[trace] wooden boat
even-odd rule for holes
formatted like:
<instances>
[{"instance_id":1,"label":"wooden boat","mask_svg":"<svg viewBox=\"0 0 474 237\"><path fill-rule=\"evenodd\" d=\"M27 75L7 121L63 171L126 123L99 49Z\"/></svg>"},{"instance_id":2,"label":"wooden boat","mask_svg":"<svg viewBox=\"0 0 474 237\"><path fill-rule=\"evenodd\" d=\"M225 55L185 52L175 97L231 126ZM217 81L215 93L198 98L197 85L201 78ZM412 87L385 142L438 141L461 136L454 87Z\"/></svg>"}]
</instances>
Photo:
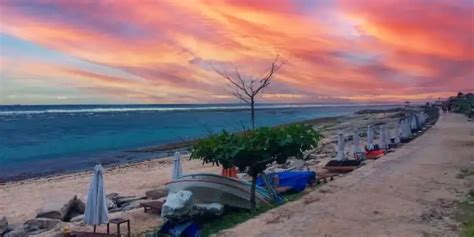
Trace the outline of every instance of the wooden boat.
<instances>
[{"instance_id":1,"label":"wooden boat","mask_svg":"<svg viewBox=\"0 0 474 237\"><path fill-rule=\"evenodd\" d=\"M192 191L195 202L200 203L219 203L227 206L247 209L251 208L250 202L251 190L251 183L232 178L213 174L201 173L191 174L182 176L178 179L170 182L166 184L166 187L169 192L174 193L183 190ZM256 201L257 207L267 205L271 205L272 201L272 198L264 188L257 186L256 189Z\"/></svg>"}]
</instances>

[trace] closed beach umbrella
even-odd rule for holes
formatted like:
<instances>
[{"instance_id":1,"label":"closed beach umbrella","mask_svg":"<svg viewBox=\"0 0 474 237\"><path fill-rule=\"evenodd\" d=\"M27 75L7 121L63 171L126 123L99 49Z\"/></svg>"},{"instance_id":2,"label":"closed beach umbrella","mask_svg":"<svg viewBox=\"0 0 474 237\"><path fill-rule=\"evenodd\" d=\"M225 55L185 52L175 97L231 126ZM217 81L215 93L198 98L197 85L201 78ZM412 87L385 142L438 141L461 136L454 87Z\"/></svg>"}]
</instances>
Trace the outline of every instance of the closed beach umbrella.
<instances>
[{"instance_id":1,"label":"closed beach umbrella","mask_svg":"<svg viewBox=\"0 0 474 237\"><path fill-rule=\"evenodd\" d=\"M401 128L400 130L401 124L402 123L398 123L396 126L395 131L395 144L399 144L401 142L400 140L400 136Z\"/></svg>"},{"instance_id":2,"label":"closed beach umbrella","mask_svg":"<svg viewBox=\"0 0 474 237\"><path fill-rule=\"evenodd\" d=\"M344 149L345 144L344 137L342 132L340 132L338 133L337 148L337 153L336 160L340 161L345 160Z\"/></svg>"},{"instance_id":3,"label":"closed beach umbrella","mask_svg":"<svg viewBox=\"0 0 474 237\"><path fill-rule=\"evenodd\" d=\"M405 120L406 136L407 138L412 137L413 133L412 135L412 132L409 119L408 118Z\"/></svg>"},{"instance_id":4,"label":"closed beach umbrella","mask_svg":"<svg viewBox=\"0 0 474 237\"><path fill-rule=\"evenodd\" d=\"M390 136L390 127L386 126L385 132L385 136L387 140L387 142L389 145L392 144L392 136Z\"/></svg>"},{"instance_id":5,"label":"closed beach umbrella","mask_svg":"<svg viewBox=\"0 0 474 237\"><path fill-rule=\"evenodd\" d=\"M423 127L426 123L426 114L423 112L420 113L421 121L420 122Z\"/></svg>"},{"instance_id":6,"label":"closed beach umbrella","mask_svg":"<svg viewBox=\"0 0 474 237\"><path fill-rule=\"evenodd\" d=\"M407 127L407 120L405 119L403 119L401 123L401 129L402 129L401 133L401 137L403 138L407 138L409 137L408 132L409 129Z\"/></svg>"},{"instance_id":7,"label":"closed beach umbrella","mask_svg":"<svg viewBox=\"0 0 474 237\"><path fill-rule=\"evenodd\" d=\"M418 128L417 120L416 116L412 116L411 122L411 126L410 126L412 130L417 130Z\"/></svg>"},{"instance_id":8,"label":"closed beach umbrella","mask_svg":"<svg viewBox=\"0 0 474 237\"><path fill-rule=\"evenodd\" d=\"M180 158L181 160L181 156L180 152L175 152L174 159L174 163L172 176L172 180L176 180L180 177L182 176L182 168Z\"/></svg>"},{"instance_id":9,"label":"closed beach umbrella","mask_svg":"<svg viewBox=\"0 0 474 237\"><path fill-rule=\"evenodd\" d=\"M387 147L387 143L385 133L385 125L381 125L380 128L380 145L382 149L386 149Z\"/></svg>"},{"instance_id":10,"label":"closed beach umbrella","mask_svg":"<svg viewBox=\"0 0 474 237\"><path fill-rule=\"evenodd\" d=\"M353 152L354 154L362 152L362 149L360 147L360 138L358 129L356 129L354 130L353 141Z\"/></svg>"},{"instance_id":11,"label":"closed beach umbrella","mask_svg":"<svg viewBox=\"0 0 474 237\"><path fill-rule=\"evenodd\" d=\"M367 134L367 149L372 150L374 149L374 136L373 131L371 125L368 125Z\"/></svg>"},{"instance_id":12,"label":"closed beach umbrella","mask_svg":"<svg viewBox=\"0 0 474 237\"><path fill-rule=\"evenodd\" d=\"M94 225L94 233L95 231L96 225L105 224L109 222L105 187L104 189L103 173L104 171L101 165L95 165L94 171L88 194L88 195L84 217L84 223L90 225Z\"/></svg>"},{"instance_id":13,"label":"closed beach umbrella","mask_svg":"<svg viewBox=\"0 0 474 237\"><path fill-rule=\"evenodd\" d=\"M384 132L385 139L387 143L387 148L389 148L391 143L390 130L388 126L386 124L385 127L385 134Z\"/></svg>"}]
</instances>

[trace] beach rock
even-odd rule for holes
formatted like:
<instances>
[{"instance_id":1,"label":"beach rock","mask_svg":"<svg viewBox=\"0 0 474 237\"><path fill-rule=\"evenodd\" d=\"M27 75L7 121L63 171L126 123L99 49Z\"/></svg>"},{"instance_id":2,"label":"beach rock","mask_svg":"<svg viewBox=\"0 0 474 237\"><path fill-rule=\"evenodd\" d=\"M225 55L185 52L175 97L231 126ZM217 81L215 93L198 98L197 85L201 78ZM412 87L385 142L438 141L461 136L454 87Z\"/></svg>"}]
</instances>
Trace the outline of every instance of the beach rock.
<instances>
[{"instance_id":1,"label":"beach rock","mask_svg":"<svg viewBox=\"0 0 474 237\"><path fill-rule=\"evenodd\" d=\"M146 199L146 197L128 196L123 197L119 196L116 200L116 203L118 207L124 207L129 205L130 203L141 200Z\"/></svg>"},{"instance_id":2,"label":"beach rock","mask_svg":"<svg viewBox=\"0 0 474 237\"><path fill-rule=\"evenodd\" d=\"M147 191L146 191L145 195L146 195L148 199L153 199L153 200L168 196L167 195L168 193L168 191L166 189L162 188L157 188L159 189L155 189Z\"/></svg>"},{"instance_id":3,"label":"beach rock","mask_svg":"<svg viewBox=\"0 0 474 237\"><path fill-rule=\"evenodd\" d=\"M190 215L194 217L206 217L204 218L211 217L217 217L222 215L224 211L224 207L222 204L216 203L213 203L209 204L195 204L192 209Z\"/></svg>"},{"instance_id":4,"label":"beach rock","mask_svg":"<svg viewBox=\"0 0 474 237\"><path fill-rule=\"evenodd\" d=\"M106 198L106 203L107 207L109 210L114 208L117 207L116 203L112 200L108 198Z\"/></svg>"},{"instance_id":5,"label":"beach rock","mask_svg":"<svg viewBox=\"0 0 474 237\"><path fill-rule=\"evenodd\" d=\"M22 228L18 228L20 229L15 229L6 233L4 233L3 237L23 237L27 236L25 230Z\"/></svg>"},{"instance_id":6,"label":"beach rock","mask_svg":"<svg viewBox=\"0 0 474 237\"><path fill-rule=\"evenodd\" d=\"M53 229L59 224L61 223L61 221L57 219L43 218L35 218L37 219L28 220L28 221L24 223L24 228L26 232L30 233L34 233L38 234L39 231L44 232L42 231L47 231Z\"/></svg>"},{"instance_id":7,"label":"beach rock","mask_svg":"<svg viewBox=\"0 0 474 237\"><path fill-rule=\"evenodd\" d=\"M193 208L193 194L191 191L183 190L176 193L172 193L168 194L166 201L163 206L161 216L172 219L182 219L189 216Z\"/></svg>"},{"instance_id":8,"label":"beach rock","mask_svg":"<svg viewBox=\"0 0 474 237\"><path fill-rule=\"evenodd\" d=\"M133 209L140 208L141 201L139 200L132 202L127 204L127 205L122 207L121 210L124 211L128 211Z\"/></svg>"},{"instance_id":9,"label":"beach rock","mask_svg":"<svg viewBox=\"0 0 474 237\"><path fill-rule=\"evenodd\" d=\"M0 235L7 231L8 227L8 223L7 218L3 216L3 217L0 218Z\"/></svg>"},{"instance_id":10,"label":"beach rock","mask_svg":"<svg viewBox=\"0 0 474 237\"><path fill-rule=\"evenodd\" d=\"M65 221L69 221L73 217L84 213L85 209L85 205L84 202L75 196L72 198L65 202L60 200L52 200L48 202L41 208L36 217L39 218L43 218L56 219Z\"/></svg>"},{"instance_id":11,"label":"beach rock","mask_svg":"<svg viewBox=\"0 0 474 237\"><path fill-rule=\"evenodd\" d=\"M111 194L107 194L106 197L106 198L111 200L116 203L118 198L119 198L119 194L117 193L109 193Z\"/></svg>"},{"instance_id":12,"label":"beach rock","mask_svg":"<svg viewBox=\"0 0 474 237\"><path fill-rule=\"evenodd\" d=\"M82 215L74 216L76 217L71 218L70 222L82 222L84 217L83 213Z\"/></svg>"}]
</instances>

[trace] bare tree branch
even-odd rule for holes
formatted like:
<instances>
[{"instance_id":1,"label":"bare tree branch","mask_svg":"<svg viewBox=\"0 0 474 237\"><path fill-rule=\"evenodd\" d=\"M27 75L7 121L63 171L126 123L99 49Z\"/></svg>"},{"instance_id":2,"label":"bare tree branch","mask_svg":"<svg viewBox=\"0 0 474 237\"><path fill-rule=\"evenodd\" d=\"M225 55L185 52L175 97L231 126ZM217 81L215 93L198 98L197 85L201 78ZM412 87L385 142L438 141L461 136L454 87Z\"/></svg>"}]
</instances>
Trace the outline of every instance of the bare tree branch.
<instances>
[{"instance_id":1,"label":"bare tree branch","mask_svg":"<svg viewBox=\"0 0 474 237\"><path fill-rule=\"evenodd\" d=\"M271 65L270 69L259 79L255 79L251 77L247 78L243 78L239 71L237 67L234 66L234 71L235 75L231 76L230 74L225 71L222 71L218 69L211 64L212 68L221 76L227 80L228 86L232 89L228 92L235 97L251 106L251 111L252 127L255 128L255 98L262 90L270 85L271 81L274 76L286 62L279 62L281 57L277 54Z\"/></svg>"}]
</instances>

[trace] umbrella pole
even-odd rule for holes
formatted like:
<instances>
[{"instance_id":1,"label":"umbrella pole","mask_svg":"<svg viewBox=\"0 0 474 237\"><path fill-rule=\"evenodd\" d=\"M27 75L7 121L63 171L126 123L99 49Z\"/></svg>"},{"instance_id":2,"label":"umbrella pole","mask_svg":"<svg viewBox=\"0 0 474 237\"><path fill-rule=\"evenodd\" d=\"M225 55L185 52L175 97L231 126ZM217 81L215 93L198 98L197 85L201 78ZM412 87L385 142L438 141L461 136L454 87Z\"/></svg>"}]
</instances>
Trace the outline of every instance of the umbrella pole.
<instances>
[{"instance_id":1,"label":"umbrella pole","mask_svg":"<svg viewBox=\"0 0 474 237\"><path fill-rule=\"evenodd\" d=\"M96 225L94 225L93 230L94 233L96 233Z\"/></svg>"}]
</instances>

